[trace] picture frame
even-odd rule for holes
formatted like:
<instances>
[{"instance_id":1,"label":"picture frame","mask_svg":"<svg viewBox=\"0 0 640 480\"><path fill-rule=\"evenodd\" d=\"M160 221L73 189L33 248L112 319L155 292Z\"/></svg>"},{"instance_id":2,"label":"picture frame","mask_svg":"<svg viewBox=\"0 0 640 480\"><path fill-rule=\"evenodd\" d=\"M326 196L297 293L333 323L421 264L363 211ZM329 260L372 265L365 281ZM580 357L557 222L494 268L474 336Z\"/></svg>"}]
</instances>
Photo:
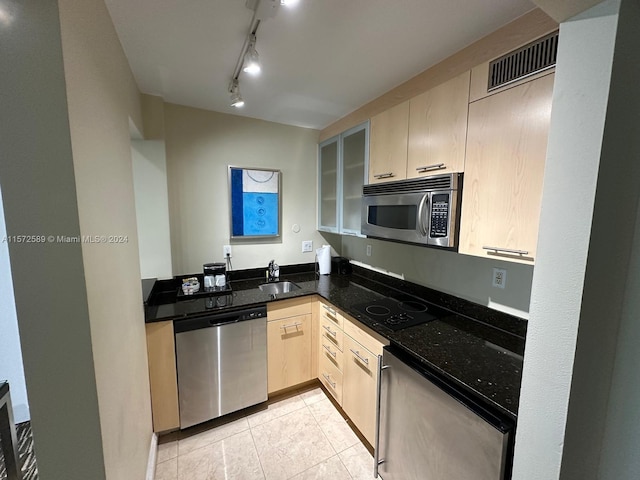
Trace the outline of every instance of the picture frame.
<instances>
[{"instance_id":1,"label":"picture frame","mask_svg":"<svg viewBox=\"0 0 640 480\"><path fill-rule=\"evenodd\" d=\"M281 170L229 166L228 171L230 202L230 238L235 239L246 239L277 238L281 236L282 214L281 216L282 198L281 188L282 180L282 174Z\"/></svg>"}]
</instances>

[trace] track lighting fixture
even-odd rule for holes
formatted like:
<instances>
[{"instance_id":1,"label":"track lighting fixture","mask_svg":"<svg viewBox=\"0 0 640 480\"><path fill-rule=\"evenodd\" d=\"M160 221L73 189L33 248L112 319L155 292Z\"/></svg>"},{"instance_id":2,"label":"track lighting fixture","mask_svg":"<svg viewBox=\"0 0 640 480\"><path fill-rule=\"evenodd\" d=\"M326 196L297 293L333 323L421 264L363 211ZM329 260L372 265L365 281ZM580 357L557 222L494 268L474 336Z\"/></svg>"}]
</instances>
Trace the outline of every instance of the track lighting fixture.
<instances>
[{"instance_id":1,"label":"track lighting fixture","mask_svg":"<svg viewBox=\"0 0 640 480\"><path fill-rule=\"evenodd\" d=\"M249 45L244 56L243 67L243 72L253 75L258 75L261 71L261 65L260 65L258 52L257 52L255 47L256 41L256 37L253 33L250 40Z\"/></svg>"},{"instance_id":2,"label":"track lighting fixture","mask_svg":"<svg viewBox=\"0 0 640 480\"><path fill-rule=\"evenodd\" d=\"M240 93L238 80L236 77L232 82L229 88L229 92L231 97L231 101L230 106L240 108L244 106L244 101L242 98Z\"/></svg>"}]
</instances>

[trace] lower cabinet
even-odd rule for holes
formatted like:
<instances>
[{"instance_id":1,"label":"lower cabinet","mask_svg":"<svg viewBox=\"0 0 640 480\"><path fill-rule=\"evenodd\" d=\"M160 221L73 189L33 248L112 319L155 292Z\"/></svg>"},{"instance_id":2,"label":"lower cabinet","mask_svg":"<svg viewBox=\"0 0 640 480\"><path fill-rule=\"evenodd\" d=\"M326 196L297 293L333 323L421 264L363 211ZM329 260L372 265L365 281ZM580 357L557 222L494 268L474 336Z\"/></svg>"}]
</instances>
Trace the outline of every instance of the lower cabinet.
<instances>
[{"instance_id":1,"label":"lower cabinet","mask_svg":"<svg viewBox=\"0 0 640 480\"><path fill-rule=\"evenodd\" d=\"M342 399L342 408L369 442L373 445L375 436L376 404L378 364L378 355L374 354L347 335L345 335L345 348Z\"/></svg>"},{"instance_id":2,"label":"lower cabinet","mask_svg":"<svg viewBox=\"0 0 640 480\"><path fill-rule=\"evenodd\" d=\"M374 445L375 435L378 358L382 353L382 349L388 342L372 332L367 331L347 315L342 314L326 301L320 299L319 348L318 378L370 444Z\"/></svg>"},{"instance_id":3,"label":"lower cabinet","mask_svg":"<svg viewBox=\"0 0 640 480\"><path fill-rule=\"evenodd\" d=\"M179 414L175 346L173 321L165 321L146 324L146 332L152 416L154 432L161 432L179 428Z\"/></svg>"},{"instance_id":4,"label":"lower cabinet","mask_svg":"<svg viewBox=\"0 0 640 480\"><path fill-rule=\"evenodd\" d=\"M312 379L312 301L311 296L268 303L267 326L268 379L268 394L308 381Z\"/></svg>"}]
</instances>

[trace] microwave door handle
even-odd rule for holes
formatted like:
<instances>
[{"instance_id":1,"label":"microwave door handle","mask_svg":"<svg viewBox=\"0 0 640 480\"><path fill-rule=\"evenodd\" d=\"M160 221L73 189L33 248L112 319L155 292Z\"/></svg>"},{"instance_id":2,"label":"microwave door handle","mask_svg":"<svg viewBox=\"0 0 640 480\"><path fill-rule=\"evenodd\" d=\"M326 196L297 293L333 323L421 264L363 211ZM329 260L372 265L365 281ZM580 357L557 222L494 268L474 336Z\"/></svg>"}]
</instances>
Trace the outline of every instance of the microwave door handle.
<instances>
[{"instance_id":1,"label":"microwave door handle","mask_svg":"<svg viewBox=\"0 0 640 480\"><path fill-rule=\"evenodd\" d=\"M428 232L427 224L425 216L425 207L428 212L429 195L427 192L420 201L418 209L418 224L420 233L424 236L427 236Z\"/></svg>"}]
</instances>

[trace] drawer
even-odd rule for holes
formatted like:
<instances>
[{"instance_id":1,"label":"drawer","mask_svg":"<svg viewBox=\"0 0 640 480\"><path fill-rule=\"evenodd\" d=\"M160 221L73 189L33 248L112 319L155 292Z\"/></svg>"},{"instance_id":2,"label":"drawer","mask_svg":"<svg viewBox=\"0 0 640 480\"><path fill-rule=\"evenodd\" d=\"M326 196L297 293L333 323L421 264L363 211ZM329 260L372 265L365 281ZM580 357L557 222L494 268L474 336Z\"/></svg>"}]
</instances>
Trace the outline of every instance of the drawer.
<instances>
[{"instance_id":1,"label":"drawer","mask_svg":"<svg viewBox=\"0 0 640 480\"><path fill-rule=\"evenodd\" d=\"M382 355L383 346L389 345L389 341L385 339L365 326L361 326L356 320L349 319L351 318L345 315L344 322L344 332L375 355Z\"/></svg>"},{"instance_id":2,"label":"drawer","mask_svg":"<svg viewBox=\"0 0 640 480\"><path fill-rule=\"evenodd\" d=\"M343 352L338 349L333 341L328 340L324 335L320 340L320 355L325 357L332 363L341 371L343 371Z\"/></svg>"},{"instance_id":3,"label":"drawer","mask_svg":"<svg viewBox=\"0 0 640 480\"><path fill-rule=\"evenodd\" d=\"M319 379L331 394L332 394L339 404L342 404L343 377L342 372L324 355L320 357L319 366Z\"/></svg>"},{"instance_id":4,"label":"drawer","mask_svg":"<svg viewBox=\"0 0 640 480\"><path fill-rule=\"evenodd\" d=\"M345 352L343 353L345 362L352 362L357 365L366 374L375 378L377 374L378 355L374 354L358 342L353 339L349 336L345 336L344 342Z\"/></svg>"},{"instance_id":5,"label":"drawer","mask_svg":"<svg viewBox=\"0 0 640 480\"><path fill-rule=\"evenodd\" d=\"M343 318L341 314L332 306L321 301L320 302L320 316L322 319L326 319L332 322L341 328L342 330L343 326Z\"/></svg>"},{"instance_id":6,"label":"drawer","mask_svg":"<svg viewBox=\"0 0 640 480\"><path fill-rule=\"evenodd\" d=\"M286 318L294 316L304 315L312 313L312 296L306 296L272 302L267 304L267 317L268 321Z\"/></svg>"},{"instance_id":7,"label":"drawer","mask_svg":"<svg viewBox=\"0 0 640 480\"><path fill-rule=\"evenodd\" d=\"M321 341L325 341L327 340L333 344L337 348L341 351L343 351L343 341L344 335L343 330L330 320L324 318L320 318L320 325Z\"/></svg>"}]
</instances>

